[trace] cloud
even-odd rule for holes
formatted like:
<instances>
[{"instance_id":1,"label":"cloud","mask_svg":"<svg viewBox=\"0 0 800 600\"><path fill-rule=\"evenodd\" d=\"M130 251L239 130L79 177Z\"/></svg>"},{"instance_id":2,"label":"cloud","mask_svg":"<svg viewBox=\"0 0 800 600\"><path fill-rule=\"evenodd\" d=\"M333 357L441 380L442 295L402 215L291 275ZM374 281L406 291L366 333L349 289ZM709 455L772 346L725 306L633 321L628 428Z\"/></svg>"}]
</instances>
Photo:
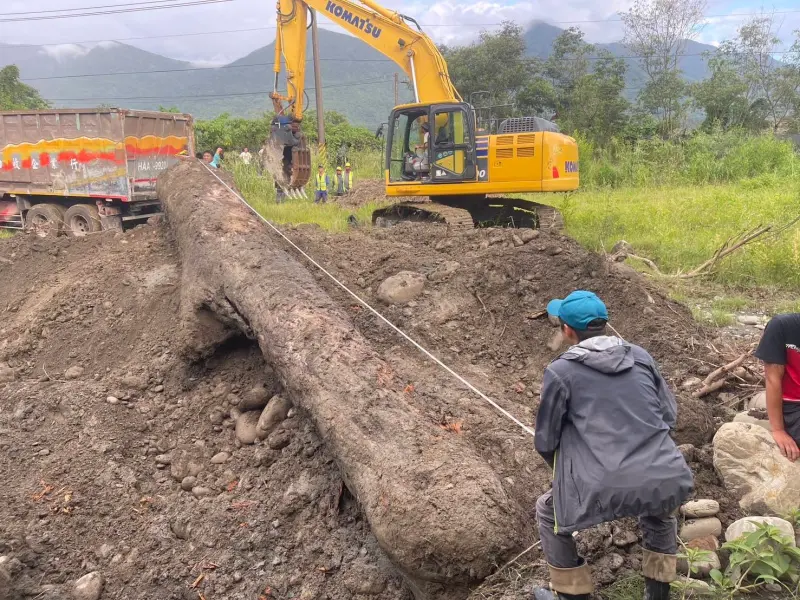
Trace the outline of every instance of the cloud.
<instances>
[{"instance_id":1,"label":"cloud","mask_svg":"<svg viewBox=\"0 0 800 600\"><path fill-rule=\"evenodd\" d=\"M69 44L60 44L42 47L42 52L60 61L67 59L83 56L89 53L91 49L88 45Z\"/></svg>"},{"instance_id":2,"label":"cloud","mask_svg":"<svg viewBox=\"0 0 800 600\"><path fill-rule=\"evenodd\" d=\"M273 2L264 0L238 0L229 3L93 17L12 23L0 23L0 39L9 43L34 44L57 43L46 52L58 57L64 57L87 51L95 44L79 43L102 38L120 40L152 52L195 63L216 65L233 61L274 40L275 7ZM503 20L511 20L525 26L539 19L563 28L573 25L581 28L590 42L608 42L620 40L623 31L617 15L632 6L632 0L609 0L603 3L591 0L380 0L384 6L415 18L436 42L450 44L468 43L476 39L483 29L494 30ZM732 16L711 18L698 41L716 44L733 36L746 17ZM800 12L781 16L785 20L780 34L787 39L793 29L800 29ZM7 0L3 5L3 12L19 12L32 9L29 0ZM734 8L734 4L726 2L723 9L718 1L708 10L718 14L755 11L749 8ZM63 0L38 0L35 11L63 8ZM337 31L343 31L330 21L320 19L321 26ZM254 31L231 33L207 33L227 29L231 30L250 29ZM85 5L96 3L90 0Z\"/></svg>"}]
</instances>

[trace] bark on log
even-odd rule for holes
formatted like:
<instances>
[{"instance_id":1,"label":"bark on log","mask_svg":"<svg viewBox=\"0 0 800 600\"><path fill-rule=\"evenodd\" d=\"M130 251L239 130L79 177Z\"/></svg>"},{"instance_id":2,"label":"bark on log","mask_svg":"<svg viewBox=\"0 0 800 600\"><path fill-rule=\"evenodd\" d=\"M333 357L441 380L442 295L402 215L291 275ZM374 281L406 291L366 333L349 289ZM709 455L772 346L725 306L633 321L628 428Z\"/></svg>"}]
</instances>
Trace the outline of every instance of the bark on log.
<instances>
[{"instance_id":1,"label":"bark on log","mask_svg":"<svg viewBox=\"0 0 800 600\"><path fill-rule=\"evenodd\" d=\"M337 460L345 483L359 502L380 545L400 570L415 583L419 596L429 582L460 586L486 577L523 547L522 509L505 494L498 476L458 434L442 430L403 392L405 380L397 376L354 327L347 315L316 283L310 272L285 251L283 243L195 160L185 160L160 176L157 189L182 256L182 329L188 348L197 355L223 341L234 327L256 338L264 355L279 375L292 401L310 414L321 436Z\"/></svg>"}]
</instances>

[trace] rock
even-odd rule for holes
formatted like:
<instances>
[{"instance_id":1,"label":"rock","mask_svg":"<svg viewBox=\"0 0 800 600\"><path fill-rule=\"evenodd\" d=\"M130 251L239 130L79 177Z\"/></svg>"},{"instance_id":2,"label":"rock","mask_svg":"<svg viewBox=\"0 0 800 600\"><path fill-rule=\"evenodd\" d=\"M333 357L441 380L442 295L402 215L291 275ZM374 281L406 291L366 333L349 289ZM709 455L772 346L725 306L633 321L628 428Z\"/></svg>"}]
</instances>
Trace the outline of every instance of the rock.
<instances>
[{"instance_id":1,"label":"rock","mask_svg":"<svg viewBox=\"0 0 800 600\"><path fill-rule=\"evenodd\" d=\"M682 382L680 387L684 390L692 390L698 387L702 384L702 380L697 377L691 377Z\"/></svg>"},{"instance_id":2,"label":"rock","mask_svg":"<svg viewBox=\"0 0 800 600\"><path fill-rule=\"evenodd\" d=\"M161 393L165 390L164 386L159 384L159 385L154 386L152 390L155 393Z\"/></svg>"},{"instance_id":3,"label":"rock","mask_svg":"<svg viewBox=\"0 0 800 600\"><path fill-rule=\"evenodd\" d=\"M181 487L184 491L191 492L197 481L196 477L192 476L186 476L181 482Z\"/></svg>"},{"instance_id":4,"label":"rock","mask_svg":"<svg viewBox=\"0 0 800 600\"><path fill-rule=\"evenodd\" d=\"M73 598L76 600L98 600L101 596L104 584L104 579L100 572L95 571L87 574L82 577L75 582L73 590Z\"/></svg>"},{"instance_id":5,"label":"rock","mask_svg":"<svg viewBox=\"0 0 800 600\"><path fill-rule=\"evenodd\" d=\"M766 392L765 390L756 394L749 399L745 400L744 407L745 411L754 410L767 410L766 399Z\"/></svg>"},{"instance_id":6,"label":"rock","mask_svg":"<svg viewBox=\"0 0 800 600\"><path fill-rule=\"evenodd\" d=\"M634 532L623 530L613 536L613 544L619 548L630 546L638 542L638 537Z\"/></svg>"},{"instance_id":7,"label":"rock","mask_svg":"<svg viewBox=\"0 0 800 600\"><path fill-rule=\"evenodd\" d=\"M168 454L160 454L162 455L158 455L155 457L155 461L157 464L164 465L170 465L172 461L171 456Z\"/></svg>"},{"instance_id":8,"label":"rock","mask_svg":"<svg viewBox=\"0 0 800 600\"><path fill-rule=\"evenodd\" d=\"M186 519L178 518L176 517L170 521L170 528L177 539L185 540L189 538L190 530L189 524Z\"/></svg>"},{"instance_id":9,"label":"rock","mask_svg":"<svg viewBox=\"0 0 800 600\"><path fill-rule=\"evenodd\" d=\"M257 385L250 389L245 393L238 406L238 407L241 412L245 412L257 410L262 410L267 404L270 398L270 392L262 385Z\"/></svg>"},{"instance_id":10,"label":"rock","mask_svg":"<svg viewBox=\"0 0 800 600\"><path fill-rule=\"evenodd\" d=\"M119 382L125 387L139 391L143 391L147 389L148 385L148 377L143 375L135 375L128 373Z\"/></svg>"},{"instance_id":11,"label":"rock","mask_svg":"<svg viewBox=\"0 0 800 600\"><path fill-rule=\"evenodd\" d=\"M779 529L781 533L792 546L796 546L795 533L793 526L786 520L776 517L770 517L750 516L736 521L729 526L725 533L725 538L726 542L731 542L743 536L756 530L758 525L766 523Z\"/></svg>"},{"instance_id":12,"label":"rock","mask_svg":"<svg viewBox=\"0 0 800 600\"><path fill-rule=\"evenodd\" d=\"M214 411L209 415L209 419L212 425L217 425L217 426L221 425L224 421L224 417L222 413L218 411Z\"/></svg>"},{"instance_id":13,"label":"rock","mask_svg":"<svg viewBox=\"0 0 800 600\"><path fill-rule=\"evenodd\" d=\"M380 300L388 304L405 304L411 301L422 293L425 283L425 277L419 273L408 271L403 271L388 278L381 283L376 294Z\"/></svg>"},{"instance_id":14,"label":"rock","mask_svg":"<svg viewBox=\"0 0 800 600\"><path fill-rule=\"evenodd\" d=\"M752 315L738 315L737 320L740 324L754 326L760 324L761 320L758 316Z\"/></svg>"},{"instance_id":15,"label":"rock","mask_svg":"<svg viewBox=\"0 0 800 600\"><path fill-rule=\"evenodd\" d=\"M43 456L41 457L47 456L50 454L50 450L46 448L44 448L40 450L39 449L38 456Z\"/></svg>"},{"instance_id":16,"label":"rock","mask_svg":"<svg viewBox=\"0 0 800 600\"><path fill-rule=\"evenodd\" d=\"M5 363L0 363L0 383L5 383L14 381L16 377L16 372Z\"/></svg>"},{"instance_id":17,"label":"rock","mask_svg":"<svg viewBox=\"0 0 800 600\"><path fill-rule=\"evenodd\" d=\"M786 514L797 508L800 501L800 462L792 463L782 456L770 433L760 426L743 423L729 423L723 425L716 434L713 441L713 462L728 491L740 498L740 506L746 512L752 514Z\"/></svg>"},{"instance_id":18,"label":"rock","mask_svg":"<svg viewBox=\"0 0 800 600\"><path fill-rule=\"evenodd\" d=\"M697 453L697 449L694 445L690 444L685 444L678 446L678 448L687 463L694 462L696 459Z\"/></svg>"},{"instance_id":19,"label":"rock","mask_svg":"<svg viewBox=\"0 0 800 600\"><path fill-rule=\"evenodd\" d=\"M12 582L11 576L8 570L5 565L0 565L0 600L11 600L12 598L11 594L12 590L11 586Z\"/></svg>"},{"instance_id":20,"label":"rock","mask_svg":"<svg viewBox=\"0 0 800 600\"><path fill-rule=\"evenodd\" d=\"M722 525L719 519L714 516L709 518L705 518L686 521L680 531L679 537L685 542L700 538L706 537L710 535L719 536L722 534Z\"/></svg>"},{"instance_id":21,"label":"rock","mask_svg":"<svg viewBox=\"0 0 800 600\"><path fill-rule=\"evenodd\" d=\"M108 559L111 555L113 551L113 547L107 543L103 543L98 551L98 556L103 559Z\"/></svg>"},{"instance_id":22,"label":"rock","mask_svg":"<svg viewBox=\"0 0 800 600\"><path fill-rule=\"evenodd\" d=\"M700 538L698 538L685 542L686 547L695 549L711 551L715 551L719 549L720 545L719 539L714 534Z\"/></svg>"},{"instance_id":23,"label":"rock","mask_svg":"<svg viewBox=\"0 0 800 600\"><path fill-rule=\"evenodd\" d=\"M267 443L270 448L274 450L279 450L284 448L289 445L291 441L291 437L288 431L280 431L274 433L268 438Z\"/></svg>"},{"instance_id":24,"label":"rock","mask_svg":"<svg viewBox=\"0 0 800 600\"><path fill-rule=\"evenodd\" d=\"M552 246L547 249L547 253L552 256L556 256L561 254L562 252L563 254L563 248L556 246Z\"/></svg>"},{"instance_id":25,"label":"rock","mask_svg":"<svg viewBox=\"0 0 800 600\"><path fill-rule=\"evenodd\" d=\"M759 419L750 415L748 412L740 412L735 415L733 419L733 423L744 423L749 424L756 425L765 429L766 431L771 432L771 426L768 420L764 419Z\"/></svg>"},{"instance_id":26,"label":"rock","mask_svg":"<svg viewBox=\"0 0 800 600\"><path fill-rule=\"evenodd\" d=\"M681 507L680 511L682 515L689 519L705 518L715 516L719 513L720 507L718 501L707 499L699 500L688 502Z\"/></svg>"},{"instance_id":27,"label":"rock","mask_svg":"<svg viewBox=\"0 0 800 600\"><path fill-rule=\"evenodd\" d=\"M461 265L455 261L446 261L440 265L428 275L428 279L432 281L443 281L448 279L457 272Z\"/></svg>"},{"instance_id":28,"label":"rock","mask_svg":"<svg viewBox=\"0 0 800 600\"><path fill-rule=\"evenodd\" d=\"M623 556L615 552L610 552L612 553L607 554L598 561L598 567L602 568L606 568L612 571L616 571L623 567L624 563L624 559Z\"/></svg>"},{"instance_id":29,"label":"rock","mask_svg":"<svg viewBox=\"0 0 800 600\"><path fill-rule=\"evenodd\" d=\"M211 464L222 464L228 461L230 457L230 454L226 452L220 452L216 454L211 458Z\"/></svg>"},{"instance_id":30,"label":"rock","mask_svg":"<svg viewBox=\"0 0 800 600\"><path fill-rule=\"evenodd\" d=\"M526 244L533 240L537 238L540 234L539 230L529 229L519 229L516 233L519 238L522 242Z\"/></svg>"},{"instance_id":31,"label":"rock","mask_svg":"<svg viewBox=\"0 0 800 600\"><path fill-rule=\"evenodd\" d=\"M84 372L84 368L79 366L72 366L67 369L64 373L64 378L67 380L74 380L80 378Z\"/></svg>"},{"instance_id":32,"label":"rock","mask_svg":"<svg viewBox=\"0 0 800 600\"><path fill-rule=\"evenodd\" d=\"M196 486L192 488L192 493L195 497L199 498L208 497L216 495L216 493L211 488L200 486Z\"/></svg>"},{"instance_id":33,"label":"rock","mask_svg":"<svg viewBox=\"0 0 800 600\"><path fill-rule=\"evenodd\" d=\"M678 558L678 572L684 575L688 574L694 578L703 578L708 576L711 570L716 569L721 569L721 564L717 552L709 551L703 554L702 558L692 561L690 565L688 560L684 558ZM691 565L692 571L690 572Z\"/></svg>"},{"instance_id":34,"label":"rock","mask_svg":"<svg viewBox=\"0 0 800 600\"><path fill-rule=\"evenodd\" d=\"M524 243L522 239L517 235L516 234L512 234L512 242L515 247L520 247L524 245Z\"/></svg>"},{"instance_id":35,"label":"rock","mask_svg":"<svg viewBox=\"0 0 800 600\"><path fill-rule=\"evenodd\" d=\"M194 460L192 451L188 449L184 448L174 454L173 455L170 467L170 473L175 481L180 482L188 476L196 476L203 470L204 466L200 461Z\"/></svg>"},{"instance_id":36,"label":"rock","mask_svg":"<svg viewBox=\"0 0 800 600\"><path fill-rule=\"evenodd\" d=\"M120 402L118 398L114 396L108 396L107 398L107 402L112 405L116 405Z\"/></svg>"},{"instance_id":37,"label":"rock","mask_svg":"<svg viewBox=\"0 0 800 600\"><path fill-rule=\"evenodd\" d=\"M287 418L289 410L292 408L291 402L279 395L275 395L269 402L264 409L259 418L257 425L257 434L260 439L264 439L282 422Z\"/></svg>"},{"instance_id":38,"label":"rock","mask_svg":"<svg viewBox=\"0 0 800 600\"><path fill-rule=\"evenodd\" d=\"M253 444L258 438L257 428L261 414L257 411L244 412L237 420L235 426L235 434L236 438L241 444L246 445Z\"/></svg>"}]
</instances>

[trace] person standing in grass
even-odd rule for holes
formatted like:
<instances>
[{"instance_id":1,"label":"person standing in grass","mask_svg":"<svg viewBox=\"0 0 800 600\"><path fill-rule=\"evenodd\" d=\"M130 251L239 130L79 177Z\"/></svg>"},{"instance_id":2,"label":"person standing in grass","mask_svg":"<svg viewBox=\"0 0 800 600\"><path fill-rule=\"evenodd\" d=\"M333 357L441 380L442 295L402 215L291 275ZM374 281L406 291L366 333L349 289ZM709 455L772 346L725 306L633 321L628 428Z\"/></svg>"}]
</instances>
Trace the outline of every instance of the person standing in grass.
<instances>
[{"instance_id":1,"label":"person standing in grass","mask_svg":"<svg viewBox=\"0 0 800 600\"><path fill-rule=\"evenodd\" d=\"M349 194L353 189L353 174L351 169L351 165L348 161L345 165L344 176L343 174L344 193Z\"/></svg>"},{"instance_id":2,"label":"person standing in grass","mask_svg":"<svg viewBox=\"0 0 800 600\"><path fill-rule=\"evenodd\" d=\"M335 194L338 198L345 195L345 183L343 175L342 168L337 165L335 176Z\"/></svg>"},{"instance_id":3,"label":"person standing in grass","mask_svg":"<svg viewBox=\"0 0 800 600\"><path fill-rule=\"evenodd\" d=\"M239 156L244 165L250 165L250 164L252 160L252 155L247 147L245 147Z\"/></svg>"},{"instance_id":4,"label":"person standing in grass","mask_svg":"<svg viewBox=\"0 0 800 600\"><path fill-rule=\"evenodd\" d=\"M792 462L798 461L800 454L800 313L780 314L772 318L765 329L755 354L764 364L765 370L767 411L773 438L784 456Z\"/></svg>"},{"instance_id":5,"label":"person standing in grass","mask_svg":"<svg viewBox=\"0 0 800 600\"><path fill-rule=\"evenodd\" d=\"M316 184L315 203L325 203L328 199L328 190L330 186L330 181L329 177L325 171L324 165L320 164L318 168L318 172L316 176Z\"/></svg>"},{"instance_id":6,"label":"person standing in grass","mask_svg":"<svg viewBox=\"0 0 800 600\"><path fill-rule=\"evenodd\" d=\"M590 567L579 555L572 533L625 517L638 517L642 535L645 600L669 600L670 582L677 578L677 523L674 513L693 492L693 475L669 433L676 426L677 402L653 359L644 349L605 332L609 317L605 304L591 291L575 291L562 300L552 300L547 307L548 315L559 319L562 337L572 345L545 369L539 409L536 416L535 449L553 470L552 489L537 499L536 510L542 548L548 564L551 589L539 588L533 591L535 600L588 600L593 589Z\"/></svg>"}]
</instances>

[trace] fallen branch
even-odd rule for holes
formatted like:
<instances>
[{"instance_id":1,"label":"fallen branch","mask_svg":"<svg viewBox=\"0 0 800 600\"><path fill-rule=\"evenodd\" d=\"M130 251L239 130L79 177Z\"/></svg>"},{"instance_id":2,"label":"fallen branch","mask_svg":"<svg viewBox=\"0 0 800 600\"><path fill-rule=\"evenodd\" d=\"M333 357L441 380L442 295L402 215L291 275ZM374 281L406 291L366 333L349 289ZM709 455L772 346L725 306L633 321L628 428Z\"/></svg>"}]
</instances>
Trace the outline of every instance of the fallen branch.
<instances>
[{"instance_id":1,"label":"fallen branch","mask_svg":"<svg viewBox=\"0 0 800 600\"><path fill-rule=\"evenodd\" d=\"M703 382L701 387L692 394L695 398L703 397L720 389L726 384L729 377L752 353L748 352L741 355L733 361L725 365L720 367L709 374Z\"/></svg>"}]
</instances>

